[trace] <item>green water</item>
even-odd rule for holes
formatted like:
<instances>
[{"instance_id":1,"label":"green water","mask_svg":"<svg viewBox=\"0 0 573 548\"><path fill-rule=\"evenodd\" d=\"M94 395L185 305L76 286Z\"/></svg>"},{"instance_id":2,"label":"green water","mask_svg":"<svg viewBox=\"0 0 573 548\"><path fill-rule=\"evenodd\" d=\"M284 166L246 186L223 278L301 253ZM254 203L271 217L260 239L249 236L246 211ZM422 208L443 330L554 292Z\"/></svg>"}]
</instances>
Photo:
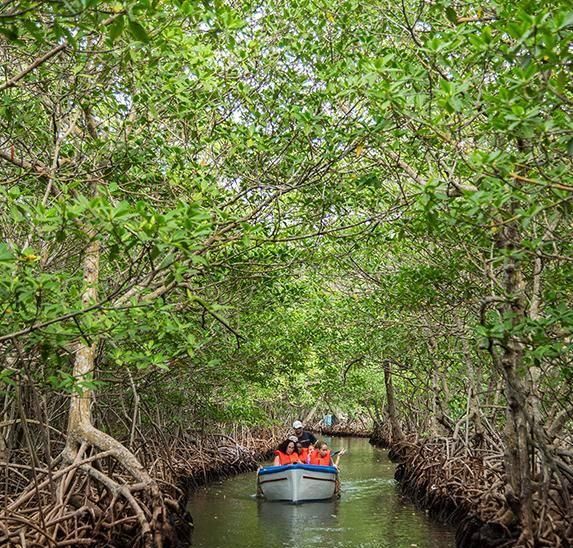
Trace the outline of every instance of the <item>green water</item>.
<instances>
[{"instance_id":1,"label":"green water","mask_svg":"<svg viewBox=\"0 0 573 548\"><path fill-rule=\"evenodd\" d=\"M337 438L329 441L334 450L344 446L348 452L340 460L342 493L339 500L307 503L295 505L281 502L268 502L256 498L256 473L249 473L199 489L190 500L189 508L194 520L193 547L226 548L292 547L431 548L454 548L454 533L452 529L431 521L423 511L419 511L400 494L393 478L394 466L388 459L385 451L372 447L365 438Z\"/></svg>"}]
</instances>

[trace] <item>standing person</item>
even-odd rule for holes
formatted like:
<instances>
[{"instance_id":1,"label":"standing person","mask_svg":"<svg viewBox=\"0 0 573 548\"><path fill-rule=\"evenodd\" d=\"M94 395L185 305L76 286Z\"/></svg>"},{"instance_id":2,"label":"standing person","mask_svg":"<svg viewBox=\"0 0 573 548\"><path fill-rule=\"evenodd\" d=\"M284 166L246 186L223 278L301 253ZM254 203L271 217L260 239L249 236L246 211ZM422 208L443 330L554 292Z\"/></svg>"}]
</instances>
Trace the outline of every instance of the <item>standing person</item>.
<instances>
[{"instance_id":1,"label":"standing person","mask_svg":"<svg viewBox=\"0 0 573 548\"><path fill-rule=\"evenodd\" d=\"M313 433L304 430L304 426L302 422L298 420L293 422L292 426L295 432L296 437L301 444L303 448L307 448L311 445L315 445L317 440Z\"/></svg>"}]
</instances>

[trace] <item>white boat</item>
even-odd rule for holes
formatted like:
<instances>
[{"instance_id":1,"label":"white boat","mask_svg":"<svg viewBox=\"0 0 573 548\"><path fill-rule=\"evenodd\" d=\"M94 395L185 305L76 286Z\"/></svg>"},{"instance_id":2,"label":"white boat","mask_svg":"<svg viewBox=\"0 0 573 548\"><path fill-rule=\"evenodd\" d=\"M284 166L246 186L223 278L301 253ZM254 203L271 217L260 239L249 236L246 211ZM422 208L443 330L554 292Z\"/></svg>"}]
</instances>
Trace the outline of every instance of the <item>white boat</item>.
<instances>
[{"instance_id":1,"label":"white boat","mask_svg":"<svg viewBox=\"0 0 573 548\"><path fill-rule=\"evenodd\" d=\"M337 468L333 466L322 466L302 464L291 464L293 465L273 466L261 468L257 474L257 483L258 491L268 500L275 501L289 501L295 503L309 501L330 499L335 496L338 472Z\"/></svg>"}]
</instances>

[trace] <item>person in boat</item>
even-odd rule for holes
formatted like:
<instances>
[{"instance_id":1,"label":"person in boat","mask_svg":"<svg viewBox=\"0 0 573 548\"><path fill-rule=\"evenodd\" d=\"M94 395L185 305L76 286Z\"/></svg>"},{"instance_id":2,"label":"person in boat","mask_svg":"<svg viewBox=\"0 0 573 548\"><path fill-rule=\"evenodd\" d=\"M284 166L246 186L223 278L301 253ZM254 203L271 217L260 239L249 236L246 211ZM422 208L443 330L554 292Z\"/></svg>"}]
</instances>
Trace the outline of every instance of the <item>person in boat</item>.
<instances>
[{"instance_id":1,"label":"person in boat","mask_svg":"<svg viewBox=\"0 0 573 548\"><path fill-rule=\"evenodd\" d=\"M296 436L292 435L288 437L288 441L289 440L295 443L295 450L299 455L299 461L300 459L300 452L299 447L300 445Z\"/></svg>"},{"instance_id":2,"label":"person in boat","mask_svg":"<svg viewBox=\"0 0 573 548\"><path fill-rule=\"evenodd\" d=\"M304 430L304 426L302 422L298 420L295 420L292 425L295 434L298 440L301 444L303 448L307 448L311 445L316 445L317 439L312 432L306 431Z\"/></svg>"},{"instance_id":3,"label":"person in boat","mask_svg":"<svg viewBox=\"0 0 573 548\"><path fill-rule=\"evenodd\" d=\"M297 449L299 454L300 462L303 463L309 464L310 462L310 456L312 452L313 450L314 452L314 447L312 444L307 447L303 447L301 442L297 440L296 445L297 443Z\"/></svg>"},{"instance_id":4,"label":"person in boat","mask_svg":"<svg viewBox=\"0 0 573 548\"><path fill-rule=\"evenodd\" d=\"M280 444L275 452L275 457L273 463L276 466L299 463L300 459L296 446L296 440L289 438Z\"/></svg>"},{"instance_id":5,"label":"person in boat","mask_svg":"<svg viewBox=\"0 0 573 548\"><path fill-rule=\"evenodd\" d=\"M338 467L340 458L345 452L344 448L337 452L335 461L333 461L332 456L327 443L321 440L316 446L316 448L310 455L309 463L314 465L323 466L334 466Z\"/></svg>"}]
</instances>

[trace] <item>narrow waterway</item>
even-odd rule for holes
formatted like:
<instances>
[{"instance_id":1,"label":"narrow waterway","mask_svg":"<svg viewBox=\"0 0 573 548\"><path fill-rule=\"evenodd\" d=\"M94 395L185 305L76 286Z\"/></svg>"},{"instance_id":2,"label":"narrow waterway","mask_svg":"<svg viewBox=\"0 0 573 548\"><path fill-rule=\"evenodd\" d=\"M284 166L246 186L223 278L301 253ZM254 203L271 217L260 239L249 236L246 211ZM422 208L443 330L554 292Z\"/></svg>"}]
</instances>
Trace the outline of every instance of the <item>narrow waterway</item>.
<instances>
[{"instance_id":1,"label":"narrow waterway","mask_svg":"<svg viewBox=\"0 0 573 548\"><path fill-rule=\"evenodd\" d=\"M364 438L326 438L335 450L344 446L347 452L340 460L342 491L340 500L306 503L297 505L256 499L256 473L244 474L219 483L212 484L195 492L188 506L194 520L193 547L226 548L295 547L426 548L451 548L455 545L453 529L431 521L423 511L419 511L400 494L393 478L394 466L388 459L385 451L373 447Z\"/></svg>"}]
</instances>

